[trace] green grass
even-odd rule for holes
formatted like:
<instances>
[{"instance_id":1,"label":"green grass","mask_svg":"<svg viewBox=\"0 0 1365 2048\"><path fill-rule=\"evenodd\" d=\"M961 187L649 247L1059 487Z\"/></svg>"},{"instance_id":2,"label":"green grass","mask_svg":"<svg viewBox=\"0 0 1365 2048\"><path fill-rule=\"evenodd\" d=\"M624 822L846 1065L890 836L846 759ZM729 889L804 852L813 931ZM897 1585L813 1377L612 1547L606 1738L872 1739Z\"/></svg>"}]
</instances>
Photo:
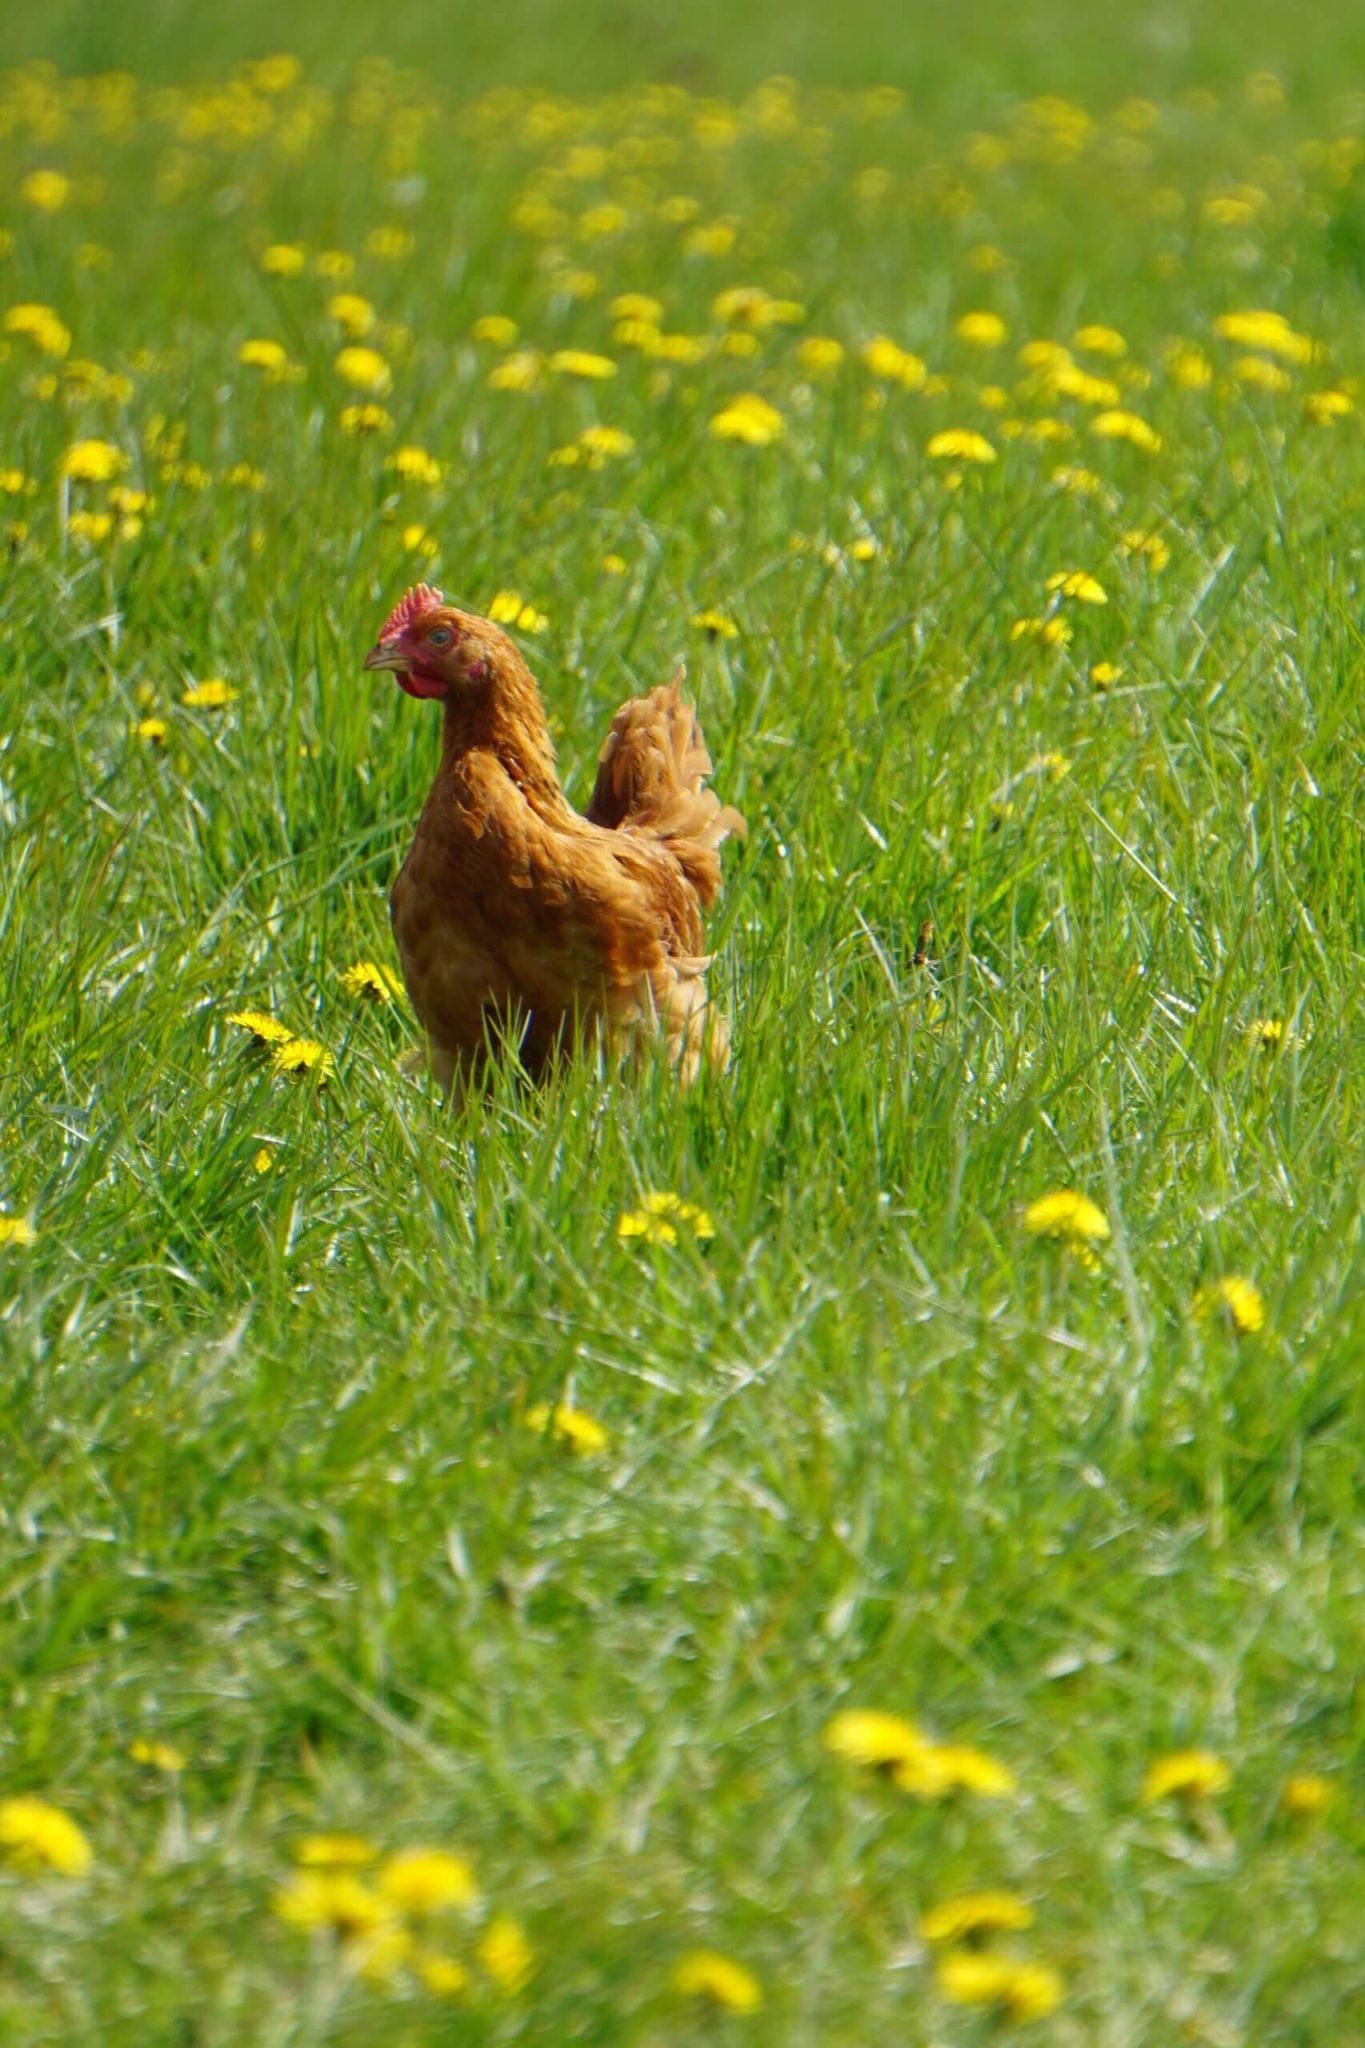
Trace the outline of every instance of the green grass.
<instances>
[{"instance_id":1,"label":"green grass","mask_svg":"<svg viewBox=\"0 0 1365 2048\"><path fill-rule=\"evenodd\" d=\"M1065 2001L1020 2037L1109 2048L1362 2041L1362 1279L1361 409L1316 425L1304 397L1362 386L1362 104L1339 93L1359 24L1314 16L1294 51L1229 6L1142 68L1128 26L1069 41L1064 10L1001 23L963 72L941 25L903 73L911 101L882 111L825 90L883 79L886 18L865 7L827 68L831 25L798 13L768 48L747 16L698 83L740 110L729 144L696 141L701 99L621 91L673 34L515 17L527 31L354 100L345 67L371 22L297 24L315 65L238 136L142 86L109 130L67 84L0 80L0 307L42 302L127 390L84 396L61 359L7 336L0 465L34 484L7 497L0 775L5 1026L0 1200L38 1235L0 1253L5 1488L0 1496L0 1796L33 1792L75 1818L95 1852L87 1877L0 1873L0 2035L30 2045L508 2041L984 2044L1013 2023L944 2001L918 1917L963 1890L1015 1888L1037 1921L1001 1947L1061 1971ZM393 958L385 901L434 767L437 716L358 667L389 604L421 572L477 607L513 587L548 617L528 646L578 799L612 708L686 652L723 794L749 817L715 930L736 1055L727 1078L682 1100L667 1072L569 1071L535 1094L509 1074L459 1115L398 1073L412 1019L346 998L344 968ZM323 1829L468 1853L488 1904L425 1937L474 1970L466 2002L355 1976L356 1949L285 1925L271 1906L303 1835ZM925 1805L823 1750L830 1715L849 1705L899 1712L1008 1766L1016 1794ZM751 282L806 309L739 355L669 367L611 340L613 294L657 293L669 331L716 336L715 294ZM117 50L93 17L54 15L51 54L222 82L227 29L142 7ZM1124 361L1076 354L1162 437L1154 453L1091 432L1097 407L1033 387L1015 350L1098 321L1125 335ZM154 500L136 537L83 541L61 522L64 450L108 438ZM340 287L373 301L393 373L388 433L347 436L327 298ZM485 314L514 317L527 347L608 350L616 377L490 391ZM1271 307L1321 349L1272 392L1240 379L1219 315ZM336 1055L325 1091L276 1079L225 1018L263 1004ZM1096 1270L1024 1228L1029 1202L1069 1186L1110 1220ZM762 1982L760 2013L717 2014L671 1986L680 1956L717 1948ZM703 1203L714 1240L629 1248L616 1221L652 1189ZM1231 1785L1202 1806L1143 1804L1148 1765L1189 1746L1226 1760ZM1069 151L1023 105L1051 48L1094 121ZM1069 646L1010 638L1056 571L1081 568L1110 602L1064 604ZM489 1911L516 1917L537 1959L529 1985L500 1993L475 1961ZM709 420L743 390L777 406L786 431L766 448L715 440ZM1235 1273L1265 1297L1259 1334L1194 1316L1196 1288ZM728 254L688 256L657 204L681 193L736 229ZM747 98L786 38L810 57L790 123ZM635 452L595 472L547 461L595 420L627 429ZM925 360L928 390L877 384L859 350L882 332ZM609 1433L599 1453L574 1456L527 1417L568 1400ZM470 114L476 88L563 74L565 94ZM1282 1813L1290 1774L1322 1773L1336 1796L1316 1823ZM236 359L248 337L281 341L298 379L273 385ZM987 435L999 460L952 465L926 449L948 427ZM45 166L76 181L59 212L24 203L18 181ZM386 457L412 443L443 463L439 485L399 485ZM983 352L953 331L977 307L1003 316L1009 344ZM512 225L528 189L565 211L547 235ZM306 245L299 278L263 276L261 248ZM827 377L798 361L810 333L849 351ZM176 1777L129 1757L139 1739L183 1752ZM239 692L217 711L180 701L206 676ZM1172 375L1174 341L1204 352L1205 385ZM1219 225L1205 204L1246 186L1247 219ZM326 248L357 257L342 287L310 268ZM595 240L576 223L607 200L627 218ZM409 254L364 252L384 224L411 230ZM1119 104L1150 87L1157 118L1139 133ZM741 629L713 643L689 621L712 607ZM1242 73L1283 58L1284 103ZM1124 550L1131 533L1162 535L1164 568Z\"/></svg>"}]
</instances>

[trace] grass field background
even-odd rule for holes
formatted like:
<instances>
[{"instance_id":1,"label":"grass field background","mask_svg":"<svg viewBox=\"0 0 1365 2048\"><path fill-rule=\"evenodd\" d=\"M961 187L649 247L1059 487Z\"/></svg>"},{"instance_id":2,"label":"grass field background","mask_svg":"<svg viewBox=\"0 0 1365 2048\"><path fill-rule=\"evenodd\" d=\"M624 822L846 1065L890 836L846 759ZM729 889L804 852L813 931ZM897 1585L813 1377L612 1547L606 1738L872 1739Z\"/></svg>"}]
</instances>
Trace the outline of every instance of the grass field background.
<instances>
[{"instance_id":1,"label":"grass field background","mask_svg":"<svg viewBox=\"0 0 1365 2048\"><path fill-rule=\"evenodd\" d=\"M1361 1769L1362 943L1360 511L1365 498L1365 109L1356 11L1169 7L1109 25L1060 7L898 15L865 1L832 14L746 10L501 11L56 9L0 18L0 122L3 1134L0 1802L0 1878L0 2035L13 2043L818 2042L1339 2045L1365 2039ZM385 901L435 764L437 715L359 667L391 602L420 575L479 609L515 598L577 798L613 707L686 656L724 795L749 817L715 931L736 1053L727 1078L683 1100L663 1070L499 1085L457 1116L397 1069L415 1034L407 1006L350 995L347 968L393 962ZM849 1708L897 1714L958 1754L958 1787L929 1798L826 1743ZM1035 1917L972 1948L931 1939L924 1914L962 1895L1005 1889ZM228 1018L264 1008L333 1057L331 1077L286 1078ZM622 1241L619 1222L662 1193L703 1208L714 1235ZM1030 1205L1064 1190L1095 1204L1109 1235L1049 1237ZM358 1838L356 1874L299 1884L321 1834ZM405 1903L390 1855L417 1848L469 1859L420 1865ZM1190 1789L1154 1798L1148 1772L1190 1752Z\"/></svg>"}]
</instances>

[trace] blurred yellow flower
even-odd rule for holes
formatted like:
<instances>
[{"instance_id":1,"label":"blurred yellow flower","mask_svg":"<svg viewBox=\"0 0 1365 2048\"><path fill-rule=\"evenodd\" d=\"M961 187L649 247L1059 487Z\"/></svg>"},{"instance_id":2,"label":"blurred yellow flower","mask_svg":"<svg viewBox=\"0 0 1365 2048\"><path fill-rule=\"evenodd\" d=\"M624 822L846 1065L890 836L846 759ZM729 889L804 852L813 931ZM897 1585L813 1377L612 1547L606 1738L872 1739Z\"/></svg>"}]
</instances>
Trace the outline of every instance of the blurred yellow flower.
<instances>
[{"instance_id":1,"label":"blurred yellow flower","mask_svg":"<svg viewBox=\"0 0 1365 2048\"><path fill-rule=\"evenodd\" d=\"M468 1858L444 1850L415 1848L392 1853L380 1866L374 1877L375 1888L384 1899L405 1912L427 1913L453 1907L470 1907L478 1902L480 1895Z\"/></svg>"},{"instance_id":2,"label":"blurred yellow flower","mask_svg":"<svg viewBox=\"0 0 1365 2048\"><path fill-rule=\"evenodd\" d=\"M282 1044L292 1041L294 1036L292 1030L269 1012L251 1009L228 1014L226 1021L248 1032L258 1044Z\"/></svg>"},{"instance_id":3,"label":"blurred yellow flower","mask_svg":"<svg viewBox=\"0 0 1365 2048\"><path fill-rule=\"evenodd\" d=\"M532 350L521 350L510 354L489 372L487 382L490 389L527 393L538 385L542 376L542 364L540 356Z\"/></svg>"},{"instance_id":4,"label":"blurred yellow flower","mask_svg":"<svg viewBox=\"0 0 1365 2048\"><path fill-rule=\"evenodd\" d=\"M499 1988L512 1995L525 1988L534 1973L535 1961L531 1946L520 1924L507 1914L499 1914L492 1919L477 1945L476 1954L480 1966Z\"/></svg>"},{"instance_id":5,"label":"blurred yellow flower","mask_svg":"<svg viewBox=\"0 0 1365 2048\"><path fill-rule=\"evenodd\" d=\"M1012 1893L1004 1891L990 1891L963 1895L924 1912L919 1921L918 1930L923 1939L930 1942L952 1942L969 1941L998 1932L1024 1930L1032 1924L1034 1915L1032 1907Z\"/></svg>"},{"instance_id":6,"label":"blurred yellow flower","mask_svg":"<svg viewBox=\"0 0 1365 2048\"><path fill-rule=\"evenodd\" d=\"M373 1002L387 1004L403 993L403 985L399 974L389 966L366 960L355 963L343 972L342 985L348 995Z\"/></svg>"},{"instance_id":7,"label":"blurred yellow flower","mask_svg":"<svg viewBox=\"0 0 1365 2048\"><path fill-rule=\"evenodd\" d=\"M517 322L507 316L494 314L482 316L475 320L471 332L473 339L508 349L516 341L519 330Z\"/></svg>"},{"instance_id":8,"label":"blurred yellow flower","mask_svg":"<svg viewBox=\"0 0 1365 2048\"><path fill-rule=\"evenodd\" d=\"M282 344L272 339L255 338L243 341L238 350L238 361L245 366L256 368L276 378L288 365L288 355Z\"/></svg>"},{"instance_id":9,"label":"blurred yellow flower","mask_svg":"<svg viewBox=\"0 0 1365 2048\"><path fill-rule=\"evenodd\" d=\"M930 1742L891 1767L892 1780L899 1788L927 1802L937 1802L962 1789L985 1798L1011 1797L1017 1788L1015 1778L1008 1769L972 1745Z\"/></svg>"},{"instance_id":10,"label":"blurred yellow flower","mask_svg":"<svg viewBox=\"0 0 1365 2048\"><path fill-rule=\"evenodd\" d=\"M128 1754L131 1760L161 1771L169 1775L177 1775L185 1770L186 1762L184 1754L174 1745L155 1739L137 1738L129 1746Z\"/></svg>"},{"instance_id":11,"label":"blurred yellow flower","mask_svg":"<svg viewBox=\"0 0 1365 2048\"><path fill-rule=\"evenodd\" d=\"M71 444L64 455L61 470L63 477L77 482L107 482L126 468L128 459L121 449L108 441L97 439L87 439Z\"/></svg>"},{"instance_id":12,"label":"blurred yellow flower","mask_svg":"<svg viewBox=\"0 0 1365 2048\"><path fill-rule=\"evenodd\" d=\"M959 317L953 330L958 338L975 346L990 348L1001 346L1008 339L1008 330L1004 321L998 314L990 311L970 311Z\"/></svg>"},{"instance_id":13,"label":"blurred yellow flower","mask_svg":"<svg viewBox=\"0 0 1365 2048\"><path fill-rule=\"evenodd\" d=\"M1085 572L1073 570L1055 572L1047 577L1045 587L1048 592L1096 606L1108 605L1108 594L1094 577Z\"/></svg>"},{"instance_id":14,"label":"blurred yellow flower","mask_svg":"<svg viewBox=\"0 0 1365 2048\"><path fill-rule=\"evenodd\" d=\"M297 245L287 244L272 244L265 248L260 259L262 269L266 274L282 277L295 276L303 270L306 260L306 251Z\"/></svg>"},{"instance_id":15,"label":"blurred yellow flower","mask_svg":"<svg viewBox=\"0 0 1365 2048\"><path fill-rule=\"evenodd\" d=\"M1243 356L1233 363L1233 374L1239 382L1254 388L1276 394L1285 393L1293 388L1293 381L1288 372L1279 365L1255 356Z\"/></svg>"},{"instance_id":16,"label":"blurred yellow flower","mask_svg":"<svg viewBox=\"0 0 1365 2048\"><path fill-rule=\"evenodd\" d=\"M1145 1803L1152 1804L1174 1797L1190 1802L1197 1802L1223 1791L1230 1785L1232 1774L1228 1765L1209 1750L1197 1749L1172 1753L1154 1762L1143 1777L1142 1796Z\"/></svg>"},{"instance_id":17,"label":"blurred yellow flower","mask_svg":"<svg viewBox=\"0 0 1365 2048\"><path fill-rule=\"evenodd\" d=\"M762 1989L756 1977L742 1966L717 1951L706 1949L689 1951L677 1961L672 1974L674 1988L685 1995L703 1998L733 2014L750 2014L760 2010L763 2004Z\"/></svg>"},{"instance_id":18,"label":"blurred yellow flower","mask_svg":"<svg viewBox=\"0 0 1365 2048\"><path fill-rule=\"evenodd\" d=\"M369 1934L396 1918L396 1906L346 1871L309 1870L296 1871L275 1893L272 1903L276 1916L303 1930L327 1928L349 1937Z\"/></svg>"},{"instance_id":19,"label":"blurred yellow flower","mask_svg":"<svg viewBox=\"0 0 1365 2048\"><path fill-rule=\"evenodd\" d=\"M1089 423L1090 431L1098 437L1106 439L1122 439L1145 452L1154 453L1160 450L1162 444L1160 435L1142 417L1123 409L1110 409L1097 414Z\"/></svg>"},{"instance_id":20,"label":"blurred yellow flower","mask_svg":"<svg viewBox=\"0 0 1365 2048\"><path fill-rule=\"evenodd\" d=\"M334 1055L317 1041L300 1037L289 1036L275 1046L271 1063L273 1071L279 1075L293 1078L314 1077L319 1086L325 1086L335 1069Z\"/></svg>"},{"instance_id":21,"label":"blurred yellow flower","mask_svg":"<svg viewBox=\"0 0 1365 2048\"><path fill-rule=\"evenodd\" d=\"M907 390L917 390L923 387L927 377L927 367L919 357L901 347L888 336L878 335L869 340L861 350L862 360L872 375L884 381L901 383Z\"/></svg>"},{"instance_id":22,"label":"blurred yellow flower","mask_svg":"<svg viewBox=\"0 0 1365 2048\"><path fill-rule=\"evenodd\" d=\"M1131 557L1139 557L1150 571L1158 573L1168 565L1170 560L1170 549L1163 537L1155 532L1138 529L1130 529L1120 534L1119 547L1122 553Z\"/></svg>"},{"instance_id":23,"label":"blurred yellow flower","mask_svg":"<svg viewBox=\"0 0 1365 2048\"><path fill-rule=\"evenodd\" d=\"M384 395L391 387L392 377L389 365L378 351L364 345L351 345L342 349L335 358L334 367L339 377L353 388L378 395Z\"/></svg>"},{"instance_id":24,"label":"blurred yellow flower","mask_svg":"<svg viewBox=\"0 0 1365 2048\"><path fill-rule=\"evenodd\" d=\"M1072 345L1085 352L1103 355L1113 359L1123 358L1127 353L1128 345L1123 335L1113 328L1101 325L1087 325L1078 330L1072 337Z\"/></svg>"},{"instance_id":25,"label":"blurred yellow flower","mask_svg":"<svg viewBox=\"0 0 1365 2048\"><path fill-rule=\"evenodd\" d=\"M223 708L237 700L240 693L223 678L209 678L186 689L181 700L184 705L193 708Z\"/></svg>"},{"instance_id":26,"label":"blurred yellow flower","mask_svg":"<svg viewBox=\"0 0 1365 2048\"><path fill-rule=\"evenodd\" d=\"M516 625L519 630L530 632L543 630L548 622L548 617L514 590L499 590L490 601L486 615L492 623L503 625Z\"/></svg>"},{"instance_id":27,"label":"blurred yellow flower","mask_svg":"<svg viewBox=\"0 0 1365 2048\"><path fill-rule=\"evenodd\" d=\"M842 343L832 337L820 336L807 336L798 344L796 352L797 360L803 370L813 374L822 374L837 369L845 359L846 352Z\"/></svg>"},{"instance_id":28,"label":"blurred yellow flower","mask_svg":"<svg viewBox=\"0 0 1365 2048\"><path fill-rule=\"evenodd\" d=\"M733 620L718 610L708 609L692 615L689 623L695 628L704 632L712 639L732 639L738 636L739 628Z\"/></svg>"},{"instance_id":29,"label":"blurred yellow flower","mask_svg":"<svg viewBox=\"0 0 1365 2048\"><path fill-rule=\"evenodd\" d=\"M372 1843L359 1835L342 1833L317 1833L302 1837L294 1852L294 1859L301 1867L342 1869L362 1867L374 1860L378 1852Z\"/></svg>"},{"instance_id":30,"label":"blurred yellow flower","mask_svg":"<svg viewBox=\"0 0 1365 2048\"><path fill-rule=\"evenodd\" d=\"M615 376L618 367L610 358L592 352L574 349L562 349L553 352L548 359L550 369L561 374L592 380L602 380Z\"/></svg>"},{"instance_id":31,"label":"blurred yellow flower","mask_svg":"<svg viewBox=\"0 0 1365 2048\"><path fill-rule=\"evenodd\" d=\"M1315 1818L1326 1810L1335 1797L1335 1788L1329 1780L1317 1774L1293 1775L1286 1780L1280 1795L1280 1805L1285 1814L1296 1819Z\"/></svg>"},{"instance_id":32,"label":"blurred yellow flower","mask_svg":"<svg viewBox=\"0 0 1365 2048\"><path fill-rule=\"evenodd\" d=\"M472 1980L469 1971L461 1963L438 1952L418 1949L414 1952L411 1959L413 1969L425 1989L433 1995L455 1997L463 1996L470 1990Z\"/></svg>"},{"instance_id":33,"label":"blurred yellow flower","mask_svg":"<svg viewBox=\"0 0 1365 2048\"><path fill-rule=\"evenodd\" d=\"M742 393L711 418L710 431L714 438L739 441L754 446L768 445L780 437L785 429L782 415L771 405L755 393Z\"/></svg>"},{"instance_id":34,"label":"blurred yellow flower","mask_svg":"<svg viewBox=\"0 0 1365 2048\"><path fill-rule=\"evenodd\" d=\"M1072 636L1072 627L1062 618L1057 616L1045 617L1032 616L1015 620L1010 626L1008 636L1011 645L1023 641L1035 641L1044 646L1064 646L1070 643Z\"/></svg>"},{"instance_id":35,"label":"blurred yellow flower","mask_svg":"<svg viewBox=\"0 0 1365 2048\"><path fill-rule=\"evenodd\" d=\"M390 431L393 425L392 416L381 406L373 402L344 408L338 419L343 432L351 436L359 437Z\"/></svg>"},{"instance_id":36,"label":"blurred yellow flower","mask_svg":"<svg viewBox=\"0 0 1365 2048\"><path fill-rule=\"evenodd\" d=\"M375 324L375 311L369 301L353 293L334 294L328 301L326 309L328 317L340 325L351 339L358 339L371 332Z\"/></svg>"},{"instance_id":37,"label":"blurred yellow flower","mask_svg":"<svg viewBox=\"0 0 1365 2048\"><path fill-rule=\"evenodd\" d=\"M1011 2019L1025 2021L1046 2017L1060 2005L1066 1992L1062 1978L1052 1967L1035 1963L1020 1963L1003 1957L962 1952L946 1955L938 1965L936 1980L941 1995L951 2003L967 2005L993 2005Z\"/></svg>"},{"instance_id":38,"label":"blurred yellow flower","mask_svg":"<svg viewBox=\"0 0 1365 2048\"><path fill-rule=\"evenodd\" d=\"M1354 409L1353 401L1345 392L1335 389L1325 389L1308 394L1304 401L1304 413L1309 423L1317 425L1328 425L1350 414Z\"/></svg>"},{"instance_id":39,"label":"blurred yellow flower","mask_svg":"<svg viewBox=\"0 0 1365 2048\"><path fill-rule=\"evenodd\" d=\"M41 211L54 212L61 210L67 203L72 193L72 180L63 173L51 168L40 168L29 173L20 181L19 192L23 200Z\"/></svg>"},{"instance_id":40,"label":"blurred yellow flower","mask_svg":"<svg viewBox=\"0 0 1365 2048\"><path fill-rule=\"evenodd\" d=\"M684 1232L700 1243L707 1241L715 1236L714 1222L706 1210L667 1191L647 1193L639 1210L625 1213L617 1220L616 1233L618 1240L625 1242L639 1241L665 1245L676 1245Z\"/></svg>"},{"instance_id":41,"label":"blurred yellow flower","mask_svg":"<svg viewBox=\"0 0 1365 2048\"><path fill-rule=\"evenodd\" d=\"M396 472L404 481L436 486L441 481L443 473L441 464L424 449L417 446L404 446L395 451L387 460L386 466Z\"/></svg>"},{"instance_id":42,"label":"blurred yellow flower","mask_svg":"<svg viewBox=\"0 0 1365 2048\"><path fill-rule=\"evenodd\" d=\"M1084 1254L1092 1245L1108 1241L1111 1235L1110 1225L1104 1213L1085 1196L1070 1190L1056 1190L1036 1199L1024 1210L1024 1227L1032 1234L1057 1240Z\"/></svg>"},{"instance_id":43,"label":"blurred yellow flower","mask_svg":"<svg viewBox=\"0 0 1365 2048\"><path fill-rule=\"evenodd\" d=\"M16 334L31 342L40 352L59 359L69 354L72 339L70 330L53 309L37 303L20 303L8 309L3 319L3 331Z\"/></svg>"},{"instance_id":44,"label":"blurred yellow flower","mask_svg":"<svg viewBox=\"0 0 1365 2048\"><path fill-rule=\"evenodd\" d=\"M150 715L131 722L130 731L134 737L153 745L162 745L166 741L169 728L166 720L158 716Z\"/></svg>"},{"instance_id":45,"label":"blurred yellow flower","mask_svg":"<svg viewBox=\"0 0 1365 2048\"><path fill-rule=\"evenodd\" d=\"M916 1725L899 1716L878 1710L846 1709L834 1715L825 1727L822 1738L824 1747L832 1753L852 1762L875 1768L889 1767L919 1756L929 1745L928 1739Z\"/></svg>"},{"instance_id":46,"label":"blurred yellow flower","mask_svg":"<svg viewBox=\"0 0 1365 2048\"><path fill-rule=\"evenodd\" d=\"M548 1433L572 1450L583 1455L593 1455L605 1449L609 1441L609 1433L600 1423L583 1411L564 1404L536 1404L526 1411L524 1419L528 1428L543 1436Z\"/></svg>"},{"instance_id":47,"label":"blurred yellow flower","mask_svg":"<svg viewBox=\"0 0 1365 2048\"><path fill-rule=\"evenodd\" d=\"M1270 311L1259 310L1224 314L1215 320L1214 327L1219 336L1233 343L1279 357L1286 362L1305 364L1316 359L1321 352L1316 344L1309 336L1296 332L1283 315Z\"/></svg>"},{"instance_id":48,"label":"blurred yellow flower","mask_svg":"<svg viewBox=\"0 0 1365 2048\"><path fill-rule=\"evenodd\" d=\"M1196 1292L1193 1306L1196 1317L1202 1321L1217 1316L1227 1321L1238 1334L1255 1334L1263 1328L1266 1320L1265 1303L1260 1291L1250 1279L1233 1274L1227 1274L1215 1281L1203 1283Z\"/></svg>"},{"instance_id":49,"label":"blurred yellow flower","mask_svg":"<svg viewBox=\"0 0 1365 2048\"><path fill-rule=\"evenodd\" d=\"M966 429L945 429L933 435L928 442L926 452L931 459L940 460L968 461L983 465L994 463L997 459L997 452L991 442L978 432Z\"/></svg>"},{"instance_id":50,"label":"blurred yellow flower","mask_svg":"<svg viewBox=\"0 0 1365 2048\"><path fill-rule=\"evenodd\" d=\"M90 1869L93 1857L89 1842L80 1827L63 1812L36 1796L18 1796L0 1799L0 1849L22 1868L32 1870L45 1867L67 1876L82 1876Z\"/></svg>"}]
</instances>

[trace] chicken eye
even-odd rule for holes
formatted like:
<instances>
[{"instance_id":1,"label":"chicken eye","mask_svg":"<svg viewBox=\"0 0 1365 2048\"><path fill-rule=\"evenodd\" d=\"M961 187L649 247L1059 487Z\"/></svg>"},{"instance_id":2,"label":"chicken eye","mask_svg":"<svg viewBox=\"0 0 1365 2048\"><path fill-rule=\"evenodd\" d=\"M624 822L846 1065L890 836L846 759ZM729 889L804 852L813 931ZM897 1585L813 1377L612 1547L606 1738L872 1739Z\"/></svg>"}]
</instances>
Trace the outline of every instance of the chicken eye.
<instances>
[{"instance_id":1,"label":"chicken eye","mask_svg":"<svg viewBox=\"0 0 1365 2048\"><path fill-rule=\"evenodd\" d=\"M445 646L453 640L453 634L450 628L439 626L430 630L428 637L429 643L434 646Z\"/></svg>"}]
</instances>

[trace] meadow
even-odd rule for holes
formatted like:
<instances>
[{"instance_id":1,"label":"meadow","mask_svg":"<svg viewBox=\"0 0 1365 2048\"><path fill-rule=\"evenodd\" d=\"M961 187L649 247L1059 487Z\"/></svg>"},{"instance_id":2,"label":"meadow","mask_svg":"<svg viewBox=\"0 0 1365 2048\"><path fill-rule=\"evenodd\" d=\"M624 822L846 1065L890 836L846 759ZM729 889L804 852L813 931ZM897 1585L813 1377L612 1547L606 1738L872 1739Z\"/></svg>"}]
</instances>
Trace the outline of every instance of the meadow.
<instances>
[{"instance_id":1,"label":"meadow","mask_svg":"<svg viewBox=\"0 0 1365 2048\"><path fill-rule=\"evenodd\" d=\"M296 38L254 6L168 40L150 4L119 34L54 10L45 65L0 25L0 537L3 1058L0 1163L0 2036L6 2044L773 2043L1258 2048L1365 2041L1359 1477L1365 1460L1360 535L1365 488L1365 104L1328 8L1277 54L1230 8L1142 66L1126 28L1047 45L1043 10L959 67L944 36L882 62L870 4L781 71L745 15L711 74L671 76L662 43L523 9L527 35L421 60L415 14L385 56L372 14L334 41L306 8ZM583 801L610 712L685 658L724 796L750 823L728 860L712 978L734 1024L730 1072L683 1097L661 1061L624 1074L585 1061L535 1090L510 1069L459 1111L399 1070L416 1026L393 982L386 898L435 766L439 713L359 668L391 603L419 577L506 621L542 681L569 793Z\"/></svg>"}]
</instances>

